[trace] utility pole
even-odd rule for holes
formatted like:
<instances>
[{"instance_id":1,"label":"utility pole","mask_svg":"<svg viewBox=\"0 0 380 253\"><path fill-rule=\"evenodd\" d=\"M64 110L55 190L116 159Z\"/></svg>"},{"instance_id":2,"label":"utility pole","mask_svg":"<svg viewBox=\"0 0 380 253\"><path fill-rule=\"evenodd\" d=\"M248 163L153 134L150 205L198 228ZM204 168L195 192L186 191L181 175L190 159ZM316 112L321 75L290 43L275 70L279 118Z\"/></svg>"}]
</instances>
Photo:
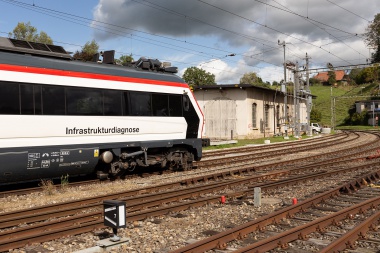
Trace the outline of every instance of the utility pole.
<instances>
[{"instance_id":1,"label":"utility pole","mask_svg":"<svg viewBox=\"0 0 380 253\"><path fill-rule=\"evenodd\" d=\"M289 139L288 134L288 121L287 102L287 91L286 84L287 86L286 71L286 42L284 41L280 43L280 40L278 40L278 45L282 45L283 46L284 56L284 60L283 64L284 68L284 81L282 85L281 86L281 90L284 94L284 115L285 121L284 128L285 134L284 139Z\"/></svg>"},{"instance_id":2,"label":"utility pole","mask_svg":"<svg viewBox=\"0 0 380 253\"><path fill-rule=\"evenodd\" d=\"M330 92L331 108L331 128L333 131L334 127L334 113L333 109L334 105L333 100L334 99L332 95L333 95L332 92L333 94L332 89L332 85L330 88Z\"/></svg>"},{"instance_id":3,"label":"utility pole","mask_svg":"<svg viewBox=\"0 0 380 253\"><path fill-rule=\"evenodd\" d=\"M335 120L334 112L335 106L335 98L332 93L333 93L332 89L333 85L331 85L330 91L331 107L331 129L334 130ZM327 69L328 67L330 71L335 71L334 67L331 63L327 63Z\"/></svg>"},{"instance_id":4,"label":"utility pole","mask_svg":"<svg viewBox=\"0 0 380 253\"><path fill-rule=\"evenodd\" d=\"M299 98L299 77L298 62L296 62L294 72L294 115L294 134L296 138L299 138L300 136L300 123Z\"/></svg>"},{"instance_id":5,"label":"utility pole","mask_svg":"<svg viewBox=\"0 0 380 253\"><path fill-rule=\"evenodd\" d=\"M310 58L306 52L306 59L305 57L306 63L306 85L305 89L306 93L306 100L307 118L307 134L308 136L312 136L311 125L310 114L311 116L312 98L310 89L309 78L309 59L311 59L311 56Z\"/></svg>"}]
</instances>

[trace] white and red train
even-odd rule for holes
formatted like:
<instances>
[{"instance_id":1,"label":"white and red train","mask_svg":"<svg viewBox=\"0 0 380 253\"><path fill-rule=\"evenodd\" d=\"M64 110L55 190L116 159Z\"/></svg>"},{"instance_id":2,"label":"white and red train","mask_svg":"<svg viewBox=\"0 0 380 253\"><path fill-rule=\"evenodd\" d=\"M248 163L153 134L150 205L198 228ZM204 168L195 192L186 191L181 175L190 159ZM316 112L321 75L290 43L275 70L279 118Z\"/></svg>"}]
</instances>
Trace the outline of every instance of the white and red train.
<instances>
[{"instance_id":1,"label":"white and red train","mask_svg":"<svg viewBox=\"0 0 380 253\"><path fill-rule=\"evenodd\" d=\"M0 38L0 184L59 177L66 175L83 175L95 173L101 178L120 175L138 166L148 168L153 165L171 168L189 168L194 160L200 160L202 155L202 146L201 135L203 124L203 115L188 85L180 78L173 74L177 70L172 67L163 67L159 61L141 59L132 67L106 64L105 61L113 63L112 51L106 52L102 63L73 60L62 47L5 38ZM111 61L107 54L111 52Z\"/></svg>"}]
</instances>

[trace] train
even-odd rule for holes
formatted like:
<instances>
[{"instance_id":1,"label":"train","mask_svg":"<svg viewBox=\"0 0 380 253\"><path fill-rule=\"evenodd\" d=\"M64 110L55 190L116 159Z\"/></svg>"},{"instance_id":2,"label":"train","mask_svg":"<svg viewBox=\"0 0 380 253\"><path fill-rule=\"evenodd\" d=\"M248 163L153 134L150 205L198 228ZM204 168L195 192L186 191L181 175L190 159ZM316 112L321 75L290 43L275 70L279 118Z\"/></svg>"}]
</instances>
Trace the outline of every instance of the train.
<instances>
[{"instance_id":1,"label":"train","mask_svg":"<svg viewBox=\"0 0 380 253\"><path fill-rule=\"evenodd\" d=\"M95 54L92 61L86 61L75 59L61 46L0 37L0 184L7 184L57 178L64 176L95 175L100 179L119 177L137 168L147 170L156 166L165 169L190 169L195 161L199 161L202 156L202 141L201 136L204 120L202 112L189 86L177 74L177 68L156 59L141 58L129 66L114 63L115 51L111 50Z\"/></svg>"}]
</instances>

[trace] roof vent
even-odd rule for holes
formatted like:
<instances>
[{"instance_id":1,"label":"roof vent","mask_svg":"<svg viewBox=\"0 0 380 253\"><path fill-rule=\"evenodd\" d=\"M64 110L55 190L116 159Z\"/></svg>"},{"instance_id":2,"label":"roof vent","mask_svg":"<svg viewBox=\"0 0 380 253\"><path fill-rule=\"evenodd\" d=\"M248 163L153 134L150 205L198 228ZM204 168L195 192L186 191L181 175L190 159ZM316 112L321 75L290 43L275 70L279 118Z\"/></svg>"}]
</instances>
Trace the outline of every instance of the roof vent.
<instances>
[{"instance_id":1,"label":"roof vent","mask_svg":"<svg viewBox=\"0 0 380 253\"><path fill-rule=\"evenodd\" d=\"M114 59L115 51L113 50L108 50L110 51L105 51L102 53L101 53L103 57L103 63L106 64L114 64Z\"/></svg>"},{"instance_id":2,"label":"roof vent","mask_svg":"<svg viewBox=\"0 0 380 253\"><path fill-rule=\"evenodd\" d=\"M139 60L134 63L134 66L137 68L141 68L141 69L154 71L161 72L176 73L178 72L178 68L176 67L171 67L171 64L167 62L165 62L163 63L156 59L148 59L144 57L141 57Z\"/></svg>"}]
</instances>

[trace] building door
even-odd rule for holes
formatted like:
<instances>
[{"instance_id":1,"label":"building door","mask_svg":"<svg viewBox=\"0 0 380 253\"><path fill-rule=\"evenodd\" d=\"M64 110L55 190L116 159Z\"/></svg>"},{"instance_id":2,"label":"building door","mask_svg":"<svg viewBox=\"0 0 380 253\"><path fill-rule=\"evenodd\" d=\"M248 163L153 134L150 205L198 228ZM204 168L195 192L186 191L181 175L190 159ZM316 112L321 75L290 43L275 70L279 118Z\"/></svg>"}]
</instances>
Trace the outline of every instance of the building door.
<instances>
[{"instance_id":1,"label":"building door","mask_svg":"<svg viewBox=\"0 0 380 253\"><path fill-rule=\"evenodd\" d=\"M205 134L208 138L217 139L231 139L231 134L236 137L236 105L235 101L222 98L223 99L208 102L205 106Z\"/></svg>"}]
</instances>

